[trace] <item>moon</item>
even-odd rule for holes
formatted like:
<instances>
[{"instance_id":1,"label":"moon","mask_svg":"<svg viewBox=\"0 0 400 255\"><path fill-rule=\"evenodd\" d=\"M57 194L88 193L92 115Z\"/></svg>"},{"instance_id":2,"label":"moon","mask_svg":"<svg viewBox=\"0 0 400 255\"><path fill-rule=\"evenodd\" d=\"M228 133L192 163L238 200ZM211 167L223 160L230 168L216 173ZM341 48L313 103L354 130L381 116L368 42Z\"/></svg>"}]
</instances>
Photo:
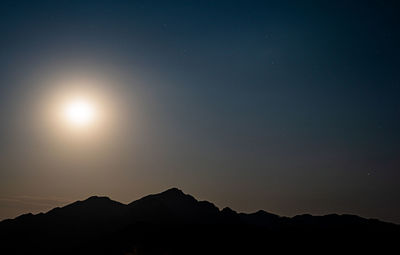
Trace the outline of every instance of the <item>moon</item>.
<instances>
[{"instance_id":1,"label":"moon","mask_svg":"<svg viewBox=\"0 0 400 255\"><path fill-rule=\"evenodd\" d=\"M96 143L109 141L110 137L118 135L121 128L125 128L132 115L130 110L138 107L131 107L130 98L124 97L131 94L125 92L124 85L111 75L92 73L67 72L59 74L57 73L41 80L40 92L34 93L38 95L35 104L36 110L34 115L39 117L35 121L38 131L43 132L43 136L53 141L68 144L78 144L87 143L87 145ZM120 125L121 121L124 121L124 125Z\"/></svg>"},{"instance_id":2,"label":"moon","mask_svg":"<svg viewBox=\"0 0 400 255\"><path fill-rule=\"evenodd\" d=\"M63 118L66 124L71 127L76 128L86 128L94 124L96 120L97 114L97 110L95 104L87 98L81 97L71 99L64 103L62 114L63 114Z\"/></svg>"}]
</instances>

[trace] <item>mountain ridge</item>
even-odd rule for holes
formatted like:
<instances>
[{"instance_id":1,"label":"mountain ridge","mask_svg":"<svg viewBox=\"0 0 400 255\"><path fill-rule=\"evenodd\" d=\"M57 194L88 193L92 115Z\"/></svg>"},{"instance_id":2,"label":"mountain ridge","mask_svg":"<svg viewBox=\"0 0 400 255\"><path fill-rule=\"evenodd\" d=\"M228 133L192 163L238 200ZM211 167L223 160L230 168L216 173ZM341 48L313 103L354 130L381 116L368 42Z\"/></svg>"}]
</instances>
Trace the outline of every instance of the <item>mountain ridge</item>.
<instances>
[{"instance_id":1,"label":"mountain ridge","mask_svg":"<svg viewBox=\"0 0 400 255\"><path fill-rule=\"evenodd\" d=\"M333 213L322 215L300 214L292 217L284 216L280 216L276 214L271 213L261 209L255 212L246 213L242 212L238 212L228 207L220 209L212 203L208 201L195 199L192 195L186 194L181 190L175 187L173 187L162 192L148 195L128 203L122 203L118 201L114 200L107 196L101 196L93 195L83 200L78 200L76 201L61 207L56 207L46 212L41 212L36 214L28 213L22 214L14 218L7 219L3 219L0 223L14 220L26 217L29 217L39 215L45 215L61 209L66 209L72 207L77 207L85 205L88 206L100 205L99 202L104 202L102 205L106 202L110 205L124 207L124 206L129 207L137 205L137 204L148 200L155 199L175 198L182 199L182 198L189 199L195 202L203 204L207 204L216 208L219 212L223 212L225 210L229 210L241 215L258 215L262 214L274 217L296 219L307 217L321 217L342 216L347 217L352 216L360 218L366 220L377 221L381 222L400 226L400 225L395 223L384 221L374 218L365 218L357 215L349 214L341 214Z\"/></svg>"},{"instance_id":2,"label":"mountain ridge","mask_svg":"<svg viewBox=\"0 0 400 255\"><path fill-rule=\"evenodd\" d=\"M21 215L13 219L4 220L0 222L0 240L6 241L0 248L0 252L16 249L18 254L32 251L47 254L60 253L59 247L65 247L65 254L71 253L78 254L125 254L139 248L142 252L136 254L161 254L166 251L176 254L186 254L187 250L199 245L196 240L204 240L206 247L213 246L219 247L218 251L228 248L229 252L244 251L249 247L263 249L265 240L273 247L288 240L294 243L304 240L315 239L321 242L331 242L328 237L336 238L344 244L356 237L367 240L373 237L377 240L383 236L392 237L400 237L400 226L393 223L384 222L376 219L367 219L354 215L345 215L332 214L321 216L314 216L307 214L299 215L292 217L284 217L261 210L251 213L239 213L226 206L221 210L212 203L207 201L200 201L176 188L172 188L163 192L146 196L126 204L115 201L103 196L92 196L84 200L80 200L64 206L54 208L45 213ZM31 250L27 250L22 246L13 246L12 243L24 243ZM164 249L155 249L154 244L169 247ZM237 250L230 247L230 242L239 245Z\"/></svg>"}]
</instances>

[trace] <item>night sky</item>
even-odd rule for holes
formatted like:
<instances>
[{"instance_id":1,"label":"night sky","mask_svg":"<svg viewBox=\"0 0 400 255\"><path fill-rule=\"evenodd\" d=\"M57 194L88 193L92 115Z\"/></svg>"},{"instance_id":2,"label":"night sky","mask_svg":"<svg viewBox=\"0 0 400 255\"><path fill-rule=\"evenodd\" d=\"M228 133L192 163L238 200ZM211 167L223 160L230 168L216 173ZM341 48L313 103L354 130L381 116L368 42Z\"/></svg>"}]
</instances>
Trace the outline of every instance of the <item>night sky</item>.
<instances>
[{"instance_id":1,"label":"night sky","mask_svg":"<svg viewBox=\"0 0 400 255\"><path fill-rule=\"evenodd\" d=\"M129 202L151 193L156 193L174 186L198 198L211 201L221 208L227 206L239 211L249 212L261 209L282 215L348 213L400 223L400 5L394 1L243 1L1 1L0 9L0 219L14 217L22 213L42 211L93 195L105 195L122 202ZM94 81L91 89L102 96L107 119L102 126L84 134L71 134L48 123L42 109L53 109L51 95L58 87L79 89L80 84L72 82L78 76Z\"/></svg>"}]
</instances>

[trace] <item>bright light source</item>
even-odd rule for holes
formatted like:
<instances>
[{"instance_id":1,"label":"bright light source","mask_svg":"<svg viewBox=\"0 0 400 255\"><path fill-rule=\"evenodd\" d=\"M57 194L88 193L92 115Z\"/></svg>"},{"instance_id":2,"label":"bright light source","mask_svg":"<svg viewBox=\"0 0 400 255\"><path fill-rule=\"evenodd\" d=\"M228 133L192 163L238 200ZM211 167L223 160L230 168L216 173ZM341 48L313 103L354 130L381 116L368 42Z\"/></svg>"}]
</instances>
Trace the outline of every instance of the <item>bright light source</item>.
<instances>
[{"instance_id":1,"label":"bright light source","mask_svg":"<svg viewBox=\"0 0 400 255\"><path fill-rule=\"evenodd\" d=\"M82 98L78 98L70 101L65 104L64 109L64 116L67 123L73 126L78 127L82 127L87 126L93 123L95 119L95 108L93 104L94 103L92 103L86 99Z\"/></svg>"}]
</instances>

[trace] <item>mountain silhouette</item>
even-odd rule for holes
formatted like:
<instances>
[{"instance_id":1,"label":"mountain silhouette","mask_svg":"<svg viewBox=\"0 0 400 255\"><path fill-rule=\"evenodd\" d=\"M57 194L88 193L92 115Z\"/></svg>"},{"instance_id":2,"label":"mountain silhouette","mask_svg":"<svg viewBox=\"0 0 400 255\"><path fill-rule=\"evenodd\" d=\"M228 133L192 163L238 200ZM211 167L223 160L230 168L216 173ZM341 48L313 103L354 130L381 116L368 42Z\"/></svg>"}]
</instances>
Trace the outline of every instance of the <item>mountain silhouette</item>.
<instances>
[{"instance_id":1,"label":"mountain silhouette","mask_svg":"<svg viewBox=\"0 0 400 255\"><path fill-rule=\"evenodd\" d=\"M395 249L400 236L400 225L384 222L374 219L367 219L352 215L340 215L334 214L323 216L300 215L292 218L279 216L261 210L251 214L239 213L229 208L219 210L212 202L200 201L176 188L172 188L161 193L147 196L128 204L119 203L106 197L93 196L83 201L77 201L60 208L54 208L46 213L26 214L0 222L0 254L174 254L262 254L277 251L302 251L324 253L328 251L352 251Z\"/></svg>"}]
</instances>

